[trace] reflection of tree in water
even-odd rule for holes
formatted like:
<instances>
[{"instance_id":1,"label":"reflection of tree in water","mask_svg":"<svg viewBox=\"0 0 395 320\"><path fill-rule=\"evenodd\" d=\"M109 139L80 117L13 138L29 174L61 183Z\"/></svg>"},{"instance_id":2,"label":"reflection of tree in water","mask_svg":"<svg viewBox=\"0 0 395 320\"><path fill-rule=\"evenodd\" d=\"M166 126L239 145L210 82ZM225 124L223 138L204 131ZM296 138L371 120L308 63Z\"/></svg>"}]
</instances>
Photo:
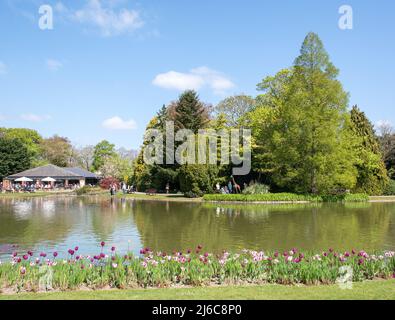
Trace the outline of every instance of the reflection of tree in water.
<instances>
[{"instance_id":1,"label":"reflection of tree in water","mask_svg":"<svg viewBox=\"0 0 395 320\"><path fill-rule=\"evenodd\" d=\"M31 198L29 199L1 199L0 204L1 223L0 224L0 241L4 243L9 242L20 244L32 244L43 241L56 242L66 237L70 229L79 221L75 214L69 214L69 210L72 199L68 198L52 199L54 198Z\"/></svg>"},{"instance_id":2,"label":"reflection of tree in water","mask_svg":"<svg viewBox=\"0 0 395 320\"><path fill-rule=\"evenodd\" d=\"M97 240L99 241L108 239L111 235L115 232L117 225L126 225L134 223L131 217L133 213L134 202L116 198L112 199L105 199L98 197L93 199L89 199L89 203L91 208L95 208L90 216L91 216L91 220L92 230L95 235ZM96 206L92 206L93 203Z\"/></svg>"},{"instance_id":3,"label":"reflection of tree in water","mask_svg":"<svg viewBox=\"0 0 395 320\"><path fill-rule=\"evenodd\" d=\"M260 249L288 249L292 247L307 249L322 250L332 247L340 249L358 248L368 250L383 248L390 249L395 248L395 204L388 203L360 204L276 205L253 205L247 204L233 205L142 201L115 199L111 202L107 197L89 197L83 198L65 197L56 198L0 199L0 244L12 243L29 246L41 243L63 243L70 235L83 237L89 241L104 240L118 236L126 237L137 228L144 246L165 250L192 248L198 244L203 244L206 250L239 249L243 248Z\"/></svg>"},{"instance_id":4,"label":"reflection of tree in water","mask_svg":"<svg viewBox=\"0 0 395 320\"><path fill-rule=\"evenodd\" d=\"M373 250L384 247L389 232L395 240L395 232L389 231L390 219L394 219L389 207L385 205L357 204L330 204L271 206L263 205L244 205L188 204L171 203L169 214L164 209L166 203L153 203L141 202L137 204L134 217L144 245L157 249L169 250L192 247L199 243L203 243L208 250L214 250L244 248L263 249L288 249L294 247L302 248L308 250L323 250L331 247L341 249L362 248L366 250Z\"/></svg>"}]
</instances>

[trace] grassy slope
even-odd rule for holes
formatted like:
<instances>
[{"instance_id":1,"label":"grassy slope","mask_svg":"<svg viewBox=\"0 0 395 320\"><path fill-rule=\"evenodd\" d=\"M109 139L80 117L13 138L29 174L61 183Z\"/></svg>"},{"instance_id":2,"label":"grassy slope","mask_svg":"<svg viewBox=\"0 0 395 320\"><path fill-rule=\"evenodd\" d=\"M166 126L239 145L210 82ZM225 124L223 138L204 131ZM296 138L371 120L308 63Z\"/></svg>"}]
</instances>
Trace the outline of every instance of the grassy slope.
<instances>
[{"instance_id":1,"label":"grassy slope","mask_svg":"<svg viewBox=\"0 0 395 320\"><path fill-rule=\"evenodd\" d=\"M386 281L367 281L363 283L354 283L352 289L341 289L338 285L324 286L286 286L276 285L250 286L210 287L202 288L160 289L149 289L98 291L86 291L60 292L37 294L0 295L0 299L11 300L26 299L31 300L70 299L74 300L93 299L138 300L155 300L166 299L175 300L180 299L203 300L222 299L226 300L239 299L257 299L261 300L280 299L299 299L303 300L320 299L330 300L337 299L380 299L395 300L395 280L388 280Z\"/></svg>"}]
</instances>

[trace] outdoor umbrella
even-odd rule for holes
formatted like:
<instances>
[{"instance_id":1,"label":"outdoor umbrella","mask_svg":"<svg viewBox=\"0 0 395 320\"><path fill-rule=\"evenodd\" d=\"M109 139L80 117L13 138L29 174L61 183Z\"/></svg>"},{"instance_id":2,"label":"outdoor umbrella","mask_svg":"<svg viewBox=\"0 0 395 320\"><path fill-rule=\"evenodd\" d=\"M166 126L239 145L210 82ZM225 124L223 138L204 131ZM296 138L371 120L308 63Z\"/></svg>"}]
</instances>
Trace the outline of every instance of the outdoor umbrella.
<instances>
[{"instance_id":1,"label":"outdoor umbrella","mask_svg":"<svg viewBox=\"0 0 395 320\"><path fill-rule=\"evenodd\" d=\"M22 177L14 180L17 182L32 182L33 180L29 178L25 177Z\"/></svg>"},{"instance_id":2,"label":"outdoor umbrella","mask_svg":"<svg viewBox=\"0 0 395 320\"><path fill-rule=\"evenodd\" d=\"M49 177L47 177L41 180L43 182L56 182L56 179Z\"/></svg>"}]
</instances>

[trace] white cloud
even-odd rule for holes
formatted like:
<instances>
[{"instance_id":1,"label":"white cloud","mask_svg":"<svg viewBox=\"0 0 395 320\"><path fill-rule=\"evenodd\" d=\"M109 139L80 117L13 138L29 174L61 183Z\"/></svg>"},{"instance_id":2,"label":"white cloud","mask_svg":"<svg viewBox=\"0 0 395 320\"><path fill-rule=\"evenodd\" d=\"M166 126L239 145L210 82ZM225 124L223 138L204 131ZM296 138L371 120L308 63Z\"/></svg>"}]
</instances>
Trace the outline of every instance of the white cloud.
<instances>
[{"instance_id":1,"label":"white cloud","mask_svg":"<svg viewBox=\"0 0 395 320\"><path fill-rule=\"evenodd\" d=\"M5 64L5 62L4 64L1 60L0 63L0 75L3 75L7 73L7 68Z\"/></svg>"},{"instance_id":2,"label":"white cloud","mask_svg":"<svg viewBox=\"0 0 395 320\"><path fill-rule=\"evenodd\" d=\"M90 25L94 27L99 28L100 32L103 36L110 36L130 33L140 28L145 24L140 15L139 11L122 8L117 10L114 8L115 4L111 1L105 6L103 1L99 0L88 0L87 4L83 8L72 13L72 19L80 23ZM64 10L63 6L61 10Z\"/></svg>"},{"instance_id":3,"label":"white cloud","mask_svg":"<svg viewBox=\"0 0 395 320\"><path fill-rule=\"evenodd\" d=\"M114 116L114 117L107 119L102 123L103 127L104 127L111 130L131 130L136 129L136 122L132 119L128 120L124 120L118 116Z\"/></svg>"},{"instance_id":4,"label":"white cloud","mask_svg":"<svg viewBox=\"0 0 395 320\"><path fill-rule=\"evenodd\" d=\"M63 63L57 60L51 59L47 59L46 63L47 67L50 71L56 72L57 71L61 68L63 67Z\"/></svg>"},{"instance_id":5,"label":"white cloud","mask_svg":"<svg viewBox=\"0 0 395 320\"><path fill-rule=\"evenodd\" d=\"M20 116L22 120L33 122L40 122L51 119L51 116L47 115L39 115L30 113L28 114L23 114Z\"/></svg>"},{"instance_id":6,"label":"white cloud","mask_svg":"<svg viewBox=\"0 0 395 320\"><path fill-rule=\"evenodd\" d=\"M223 74L215 70L203 66L203 67L194 68L187 73L182 73L174 71L170 71L166 73L158 74L154 79L152 83L157 86L167 89L173 89L181 91L185 90L190 89L198 90L204 87L208 87L212 89L215 94L223 94L225 91L235 87L235 84Z\"/></svg>"}]
</instances>

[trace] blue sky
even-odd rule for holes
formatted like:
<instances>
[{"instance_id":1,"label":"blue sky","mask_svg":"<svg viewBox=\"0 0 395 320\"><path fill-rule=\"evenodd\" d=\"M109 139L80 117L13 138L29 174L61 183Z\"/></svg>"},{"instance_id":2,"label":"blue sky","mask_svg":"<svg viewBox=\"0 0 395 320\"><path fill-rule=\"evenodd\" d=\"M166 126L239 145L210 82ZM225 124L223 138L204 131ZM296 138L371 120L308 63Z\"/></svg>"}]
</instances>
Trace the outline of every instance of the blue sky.
<instances>
[{"instance_id":1,"label":"blue sky","mask_svg":"<svg viewBox=\"0 0 395 320\"><path fill-rule=\"evenodd\" d=\"M321 37L333 62L340 70L340 79L350 95L350 105L357 104L365 111L373 123L388 121L395 124L395 40L395 2L391 0L338 1L282 0L198 0L155 0L143 1L109 0L54 1L50 0L0 0L0 126L36 128L43 136L58 134L69 137L76 145L94 144L104 138L122 147L138 149L146 124L161 106L177 98L182 89L189 87L196 88L204 102L215 104L228 95L242 93L257 96L256 85L263 78L291 65L298 54L303 39L309 31L314 31ZM38 25L39 17L38 8L47 3L54 9L53 30L41 30ZM353 30L342 30L338 27L339 7L345 4L353 7Z\"/></svg>"}]
</instances>

